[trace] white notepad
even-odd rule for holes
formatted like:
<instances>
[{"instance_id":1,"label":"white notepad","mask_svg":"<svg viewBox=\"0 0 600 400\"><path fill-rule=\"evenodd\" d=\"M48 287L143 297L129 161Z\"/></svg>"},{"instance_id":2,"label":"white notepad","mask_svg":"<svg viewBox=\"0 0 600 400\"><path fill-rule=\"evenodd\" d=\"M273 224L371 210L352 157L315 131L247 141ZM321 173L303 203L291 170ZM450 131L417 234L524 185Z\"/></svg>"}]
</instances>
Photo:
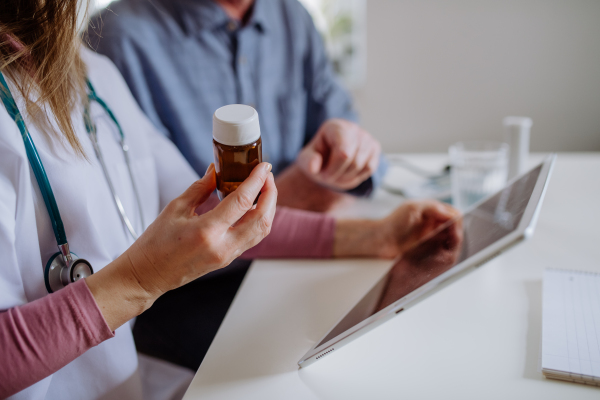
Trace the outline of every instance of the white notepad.
<instances>
[{"instance_id":1,"label":"white notepad","mask_svg":"<svg viewBox=\"0 0 600 400\"><path fill-rule=\"evenodd\" d=\"M600 386L600 275L592 273L549 269L544 272L543 289L542 350L542 372L548 378L558 379Z\"/></svg>"}]
</instances>

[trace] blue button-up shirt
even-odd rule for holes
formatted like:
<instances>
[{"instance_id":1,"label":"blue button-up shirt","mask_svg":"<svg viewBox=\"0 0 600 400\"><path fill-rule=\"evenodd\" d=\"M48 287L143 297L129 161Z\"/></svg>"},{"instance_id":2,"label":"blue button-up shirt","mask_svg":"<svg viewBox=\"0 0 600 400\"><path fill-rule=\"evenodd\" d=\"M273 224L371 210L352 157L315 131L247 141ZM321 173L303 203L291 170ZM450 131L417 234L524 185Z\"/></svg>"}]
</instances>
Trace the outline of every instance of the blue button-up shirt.
<instances>
[{"instance_id":1,"label":"blue button-up shirt","mask_svg":"<svg viewBox=\"0 0 600 400\"><path fill-rule=\"evenodd\" d=\"M90 46L111 58L121 72L138 102L148 116L177 146L196 171L201 175L213 160L212 139L212 115L217 108L234 103L251 105L258 110L263 144L263 160L272 163L275 173L281 171L295 160L302 147L314 136L319 126L328 118L342 118L355 121L356 117L350 96L338 83L325 52L322 40L306 10L295 0L257 0L247 23L243 25L229 18L222 8L210 0L119 0L91 21ZM370 193L383 171L381 167L378 173L351 192L364 195Z\"/></svg>"}]
</instances>

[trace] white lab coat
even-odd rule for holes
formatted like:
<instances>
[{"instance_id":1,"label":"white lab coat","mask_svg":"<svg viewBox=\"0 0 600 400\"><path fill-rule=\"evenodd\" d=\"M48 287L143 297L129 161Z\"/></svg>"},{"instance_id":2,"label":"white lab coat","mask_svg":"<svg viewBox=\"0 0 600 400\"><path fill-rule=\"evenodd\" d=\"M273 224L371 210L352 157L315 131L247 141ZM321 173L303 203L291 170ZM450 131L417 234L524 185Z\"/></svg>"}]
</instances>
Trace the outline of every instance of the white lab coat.
<instances>
[{"instance_id":1,"label":"white lab coat","mask_svg":"<svg viewBox=\"0 0 600 400\"><path fill-rule=\"evenodd\" d=\"M0 264L0 311L33 301L47 295L42 274L45 263L58 250L48 214L36 180L28 161L20 132L2 104L0 104L0 252L3 260ZM100 270L127 249L134 242L121 220L83 124L82 109L73 112L75 128L89 161L76 156L68 147L38 130L32 122L27 123L51 184L64 224L71 251L90 261L95 271ZM109 59L82 48L82 56L88 67L88 75L98 94L110 107L124 130L129 145L133 172L139 189L146 224L152 222L166 203L180 194L198 177L171 142L155 129L139 108L118 71ZM129 322L117 330L114 337L91 349L59 371L12 397L16 399L143 399L142 379ZM118 131L104 110L94 101L90 113L97 125L99 142L114 185L129 218L138 232L142 230L132 185L118 140ZM14 86L8 82L23 115L25 108ZM154 372L154 379L162 374Z\"/></svg>"}]
</instances>

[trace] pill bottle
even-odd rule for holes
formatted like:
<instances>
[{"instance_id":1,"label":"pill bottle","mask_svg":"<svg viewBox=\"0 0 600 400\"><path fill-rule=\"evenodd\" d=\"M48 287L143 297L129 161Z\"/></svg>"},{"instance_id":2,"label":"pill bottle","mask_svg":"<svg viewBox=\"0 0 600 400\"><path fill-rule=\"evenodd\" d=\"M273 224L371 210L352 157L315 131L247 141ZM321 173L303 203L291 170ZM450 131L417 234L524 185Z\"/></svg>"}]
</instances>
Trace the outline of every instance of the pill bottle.
<instances>
[{"instance_id":1,"label":"pill bottle","mask_svg":"<svg viewBox=\"0 0 600 400\"><path fill-rule=\"evenodd\" d=\"M258 114L256 110L250 106L238 104L232 104L217 109L213 116L213 144L218 196L221 201L232 192L248 177L255 166L262 162L262 145Z\"/></svg>"}]
</instances>

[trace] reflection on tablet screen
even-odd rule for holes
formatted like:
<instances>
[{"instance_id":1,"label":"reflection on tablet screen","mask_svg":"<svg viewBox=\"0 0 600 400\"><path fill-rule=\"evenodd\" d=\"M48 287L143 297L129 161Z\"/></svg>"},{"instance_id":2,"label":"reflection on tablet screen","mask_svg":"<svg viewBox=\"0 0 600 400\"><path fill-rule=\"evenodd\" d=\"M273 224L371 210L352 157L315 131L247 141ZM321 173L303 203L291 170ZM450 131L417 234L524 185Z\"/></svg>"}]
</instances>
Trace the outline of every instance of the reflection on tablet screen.
<instances>
[{"instance_id":1,"label":"reflection on tablet screen","mask_svg":"<svg viewBox=\"0 0 600 400\"><path fill-rule=\"evenodd\" d=\"M394 265L385 277L378 282L371 290L338 324L316 347L320 346L419 288L443 273L517 229L530 199L542 167L541 165L462 216L439 227L422 241L403 255Z\"/></svg>"}]
</instances>

